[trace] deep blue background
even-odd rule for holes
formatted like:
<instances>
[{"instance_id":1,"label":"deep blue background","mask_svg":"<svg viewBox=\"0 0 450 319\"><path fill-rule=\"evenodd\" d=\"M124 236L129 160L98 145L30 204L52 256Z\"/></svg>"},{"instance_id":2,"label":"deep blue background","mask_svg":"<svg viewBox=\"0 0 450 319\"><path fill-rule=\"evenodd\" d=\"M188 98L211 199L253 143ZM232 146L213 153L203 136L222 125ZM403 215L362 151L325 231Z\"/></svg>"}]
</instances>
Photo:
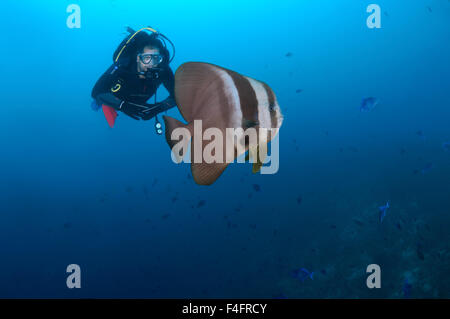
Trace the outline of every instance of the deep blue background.
<instances>
[{"instance_id":1,"label":"deep blue background","mask_svg":"<svg viewBox=\"0 0 450 319\"><path fill-rule=\"evenodd\" d=\"M81 30L66 27L68 1L7 1L2 2L0 52L2 60L0 139L0 297L276 297L369 297L400 298L405 277L412 283L411 297L450 297L450 216L450 154L441 145L450 139L450 3L446 0L402 1L375 1L382 7L382 29L368 29L366 23L368 1L343 0L277 1L114 1L73 1L81 6ZM268 83L276 93L285 118L280 134L280 171L274 175L252 175L250 164L232 164L212 187L199 187L189 177L189 165L174 165L164 138L154 134L153 122L136 121L121 114L111 130L102 115L90 109L92 85L112 62L112 53L123 38L126 25L136 29L150 24L168 36L176 44L177 54L172 66L174 70L185 61L202 61L217 64ZM370 291L365 285L367 264L378 263L382 270L382 289ZM70 290L66 287L66 266L72 263L82 266L82 289ZM291 277L290 272L301 267L315 271L314 279L302 282ZM380 102L370 113L360 113L359 106L363 97L376 96ZM378 207L390 200L391 208L382 224L378 220ZM430 171L420 172L429 162L434 165ZM169 110L168 115L181 118L177 110ZM157 95L162 99L166 94L162 88ZM206 200L204 207L197 207L200 200Z\"/></svg>"}]
</instances>

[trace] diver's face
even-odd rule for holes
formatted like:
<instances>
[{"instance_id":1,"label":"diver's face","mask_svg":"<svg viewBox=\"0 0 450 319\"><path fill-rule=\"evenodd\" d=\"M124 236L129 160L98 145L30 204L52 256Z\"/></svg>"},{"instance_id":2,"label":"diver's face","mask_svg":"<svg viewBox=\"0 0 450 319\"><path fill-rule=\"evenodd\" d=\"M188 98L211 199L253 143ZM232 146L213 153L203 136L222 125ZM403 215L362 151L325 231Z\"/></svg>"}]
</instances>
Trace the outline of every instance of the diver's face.
<instances>
[{"instance_id":1,"label":"diver's face","mask_svg":"<svg viewBox=\"0 0 450 319\"><path fill-rule=\"evenodd\" d=\"M154 61L152 60L147 64L143 63L143 62L138 54L137 59L137 71L140 72L146 72L147 70L158 66L158 64L154 64ZM141 54L145 54L160 55L160 51L158 48L154 48L146 46L142 52Z\"/></svg>"}]
</instances>

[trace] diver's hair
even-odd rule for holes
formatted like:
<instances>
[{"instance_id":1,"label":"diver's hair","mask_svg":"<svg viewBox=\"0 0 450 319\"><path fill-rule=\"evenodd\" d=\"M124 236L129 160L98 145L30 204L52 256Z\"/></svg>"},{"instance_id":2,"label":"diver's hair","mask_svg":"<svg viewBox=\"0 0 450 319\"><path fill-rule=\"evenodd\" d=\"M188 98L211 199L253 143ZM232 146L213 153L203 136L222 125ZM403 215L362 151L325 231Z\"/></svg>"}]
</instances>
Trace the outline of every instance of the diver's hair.
<instances>
[{"instance_id":1,"label":"diver's hair","mask_svg":"<svg viewBox=\"0 0 450 319\"><path fill-rule=\"evenodd\" d=\"M157 49L159 49L162 54L164 50L164 46L160 40L156 38L154 34L151 35L145 32L140 33L136 36L140 36L136 43L137 45L136 50L136 54L138 54L143 52L144 48L148 46Z\"/></svg>"}]
</instances>

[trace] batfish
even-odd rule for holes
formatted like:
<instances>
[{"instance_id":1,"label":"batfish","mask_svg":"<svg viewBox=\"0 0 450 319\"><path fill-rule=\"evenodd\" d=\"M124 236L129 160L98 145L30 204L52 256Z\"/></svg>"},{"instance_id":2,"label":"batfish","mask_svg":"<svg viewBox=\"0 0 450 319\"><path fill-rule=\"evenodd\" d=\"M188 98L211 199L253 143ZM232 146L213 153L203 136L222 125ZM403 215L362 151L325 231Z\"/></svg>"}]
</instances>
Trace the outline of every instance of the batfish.
<instances>
[{"instance_id":1,"label":"batfish","mask_svg":"<svg viewBox=\"0 0 450 319\"><path fill-rule=\"evenodd\" d=\"M175 157L182 158L184 154L175 154L174 147L179 141L172 138L172 132L178 128L185 128L189 131L191 139L191 167L192 175L196 183L202 185L209 185L215 182L223 172L229 163L228 161L201 162L195 161L193 150L200 148L205 149L211 141L196 137L197 130L194 122L201 119L202 132L206 132L210 128L216 128L221 131L222 141L218 144L226 155L226 142L240 143L240 147L235 146L232 161L249 150L246 160L253 158L253 172L258 172L264 161L261 156L257 156L259 150L263 147L267 147L267 143L276 136L282 124L283 119L277 99L272 89L265 83L213 64L198 62L188 62L181 65L175 73L175 97L179 111L187 124L181 122L168 116L163 116L166 128L165 137ZM226 134L226 128L247 130L249 128L255 128L258 136L256 144L245 134L230 136ZM266 134L260 134L259 128L272 129Z\"/></svg>"}]
</instances>

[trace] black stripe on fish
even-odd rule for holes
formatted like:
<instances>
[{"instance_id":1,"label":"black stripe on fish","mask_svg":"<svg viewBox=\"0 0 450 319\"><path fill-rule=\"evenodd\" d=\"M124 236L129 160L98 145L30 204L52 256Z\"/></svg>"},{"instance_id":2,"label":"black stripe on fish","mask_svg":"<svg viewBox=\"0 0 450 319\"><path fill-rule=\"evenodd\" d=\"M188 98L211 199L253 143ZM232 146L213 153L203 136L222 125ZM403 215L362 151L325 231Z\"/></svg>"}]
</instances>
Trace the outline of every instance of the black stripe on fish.
<instances>
[{"instance_id":1,"label":"black stripe on fish","mask_svg":"<svg viewBox=\"0 0 450 319\"><path fill-rule=\"evenodd\" d=\"M226 69L226 71L232 79L238 92L239 96L240 104L242 115L242 127L245 131L246 128L256 126L258 122L258 101L255 90L248 80L248 79L241 75L235 72Z\"/></svg>"}]
</instances>

